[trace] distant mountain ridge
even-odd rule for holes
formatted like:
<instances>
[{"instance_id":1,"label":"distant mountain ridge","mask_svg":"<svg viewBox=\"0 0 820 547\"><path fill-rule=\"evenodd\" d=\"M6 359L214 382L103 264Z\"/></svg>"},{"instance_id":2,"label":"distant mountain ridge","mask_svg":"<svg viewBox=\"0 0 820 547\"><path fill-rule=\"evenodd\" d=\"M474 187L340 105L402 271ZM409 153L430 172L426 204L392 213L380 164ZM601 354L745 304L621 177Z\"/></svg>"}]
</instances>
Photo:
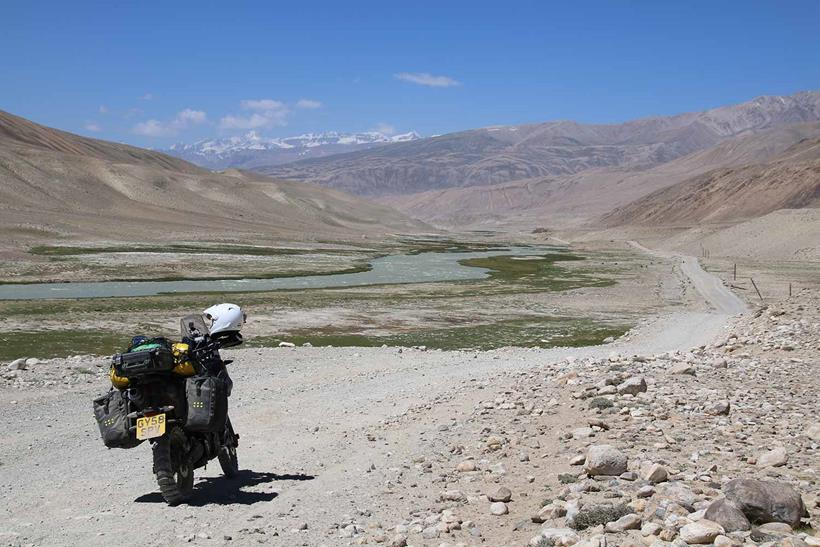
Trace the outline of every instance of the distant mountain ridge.
<instances>
[{"instance_id":1,"label":"distant mountain ridge","mask_svg":"<svg viewBox=\"0 0 820 547\"><path fill-rule=\"evenodd\" d=\"M366 196L400 196L445 189L492 185L527 179L569 176L593 169L614 168L633 170L649 169L680 157L712 147L725 140L797 123L820 121L820 92L802 92L789 96L764 96L744 103L674 116L646 118L618 124L583 124L571 121L559 121L528 125L489 127L382 146L340 155L306 159L292 163L253 167L259 172L287 179L308 181Z\"/></svg>"},{"instance_id":2,"label":"distant mountain ridge","mask_svg":"<svg viewBox=\"0 0 820 547\"><path fill-rule=\"evenodd\" d=\"M427 231L428 227L403 215L392 208L335 190L305 183L275 180L252 172L237 170L216 173L164 154L127 145L83 137L40 125L0 110L0 248L26 248L46 242L87 241L97 240L135 242L206 240L237 243L289 241L360 241L364 238Z\"/></svg>"},{"instance_id":3,"label":"distant mountain ridge","mask_svg":"<svg viewBox=\"0 0 820 547\"><path fill-rule=\"evenodd\" d=\"M263 165L275 165L309 158L320 157L366 149L387 144L412 141L422 138L415 132L391 135L376 131L353 133L327 132L319 133L309 133L296 136L280 138L265 138L253 130L244 135L217 139L204 139L191 144L179 143L173 145L163 152L201 166L212 169L241 168L250 169Z\"/></svg>"}]
</instances>

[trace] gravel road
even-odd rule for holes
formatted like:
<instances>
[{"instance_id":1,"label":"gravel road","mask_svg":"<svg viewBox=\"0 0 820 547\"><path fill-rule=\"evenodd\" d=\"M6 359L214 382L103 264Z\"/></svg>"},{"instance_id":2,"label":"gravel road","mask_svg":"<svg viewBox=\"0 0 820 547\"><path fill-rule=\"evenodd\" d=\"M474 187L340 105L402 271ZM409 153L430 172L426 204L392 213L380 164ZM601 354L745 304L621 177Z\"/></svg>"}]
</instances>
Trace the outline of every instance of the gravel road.
<instances>
[{"instance_id":1,"label":"gravel road","mask_svg":"<svg viewBox=\"0 0 820 547\"><path fill-rule=\"evenodd\" d=\"M613 352L629 355L685 349L707 343L720 334L730 314L745 311L745 305L690 257L680 258L681 270L715 311L684 311L653 318L614 344L584 348L525 349L515 348L484 352L448 352L390 348L288 348L244 349L228 352L235 384L230 415L241 438L239 452L242 474L234 481L223 479L217 463L199 471L192 503L171 509L161 501L151 471L151 456L147 443L131 451L104 449L90 410L90 398L108 388L95 376L79 387L28 390L0 389L0 422L4 438L0 451L0 544L88 545L109 544L159 545L187 543L216 544L336 545L353 541L329 535L328 530L358 514L387 523L407 512L409 501L400 496L385 502L383 478L372 470L390 468L414 453L416 438L441 420L473 408L488 380L498 373L525 369L570 357L604 357ZM416 416L404 429L388 428L390 421L409 414ZM437 402L447 398L446 407Z\"/></svg>"}]
</instances>

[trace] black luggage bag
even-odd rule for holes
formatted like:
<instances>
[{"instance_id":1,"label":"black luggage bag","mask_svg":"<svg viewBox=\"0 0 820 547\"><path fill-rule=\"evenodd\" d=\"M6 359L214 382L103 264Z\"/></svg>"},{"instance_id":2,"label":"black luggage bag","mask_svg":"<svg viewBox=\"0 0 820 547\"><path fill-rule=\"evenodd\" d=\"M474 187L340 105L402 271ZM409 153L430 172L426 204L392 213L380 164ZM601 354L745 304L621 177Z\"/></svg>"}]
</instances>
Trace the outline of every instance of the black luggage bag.
<instances>
[{"instance_id":1,"label":"black luggage bag","mask_svg":"<svg viewBox=\"0 0 820 547\"><path fill-rule=\"evenodd\" d=\"M143 441L136 439L136 435L129 430L129 425L127 403L123 393L115 389L93 400L93 408L96 420L105 446L109 448L132 448L138 446Z\"/></svg>"},{"instance_id":2,"label":"black luggage bag","mask_svg":"<svg viewBox=\"0 0 820 547\"><path fill-rule=\"evenodd\" d=\"M185 429L194 432L208 433L221 431L225 426L228 410L228 383L220 376L190 376L186 382L187 414Z\"/></svg>"}]
</instances>

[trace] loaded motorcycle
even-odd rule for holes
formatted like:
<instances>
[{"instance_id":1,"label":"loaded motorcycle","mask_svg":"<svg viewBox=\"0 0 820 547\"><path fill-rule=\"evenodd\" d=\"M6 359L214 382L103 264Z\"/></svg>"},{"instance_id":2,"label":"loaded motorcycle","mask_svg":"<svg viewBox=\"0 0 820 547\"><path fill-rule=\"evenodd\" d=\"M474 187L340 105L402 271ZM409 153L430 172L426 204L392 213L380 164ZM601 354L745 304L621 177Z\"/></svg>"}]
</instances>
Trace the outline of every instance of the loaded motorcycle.
<instances>
[{"instance_id":1,"label":"loaded motorcycle","mask_svg":"<svg viewBox=\"0 0 820 547\"><path fill-rule=\"evenodd\" d=\"M93 401L94 412L105 445L110 448L132 448L147 440L152 445L153 468L162 496L169 505L182 504L192 493L195 469L205 466L211 460L217 458L226 478L238 474L237 448L239 436L234 432L228 413L228 399L233 385L225 367L232 361L222 359L218 350L241 344L243 340L239 330L247 318L237 305L221 304L207 309L201 314L187 316L181 320L181 342L173 343L164 338L134 337L128 352L113 355L110 376L113 386L109 392Z\"/></svg>"}]
</instances>

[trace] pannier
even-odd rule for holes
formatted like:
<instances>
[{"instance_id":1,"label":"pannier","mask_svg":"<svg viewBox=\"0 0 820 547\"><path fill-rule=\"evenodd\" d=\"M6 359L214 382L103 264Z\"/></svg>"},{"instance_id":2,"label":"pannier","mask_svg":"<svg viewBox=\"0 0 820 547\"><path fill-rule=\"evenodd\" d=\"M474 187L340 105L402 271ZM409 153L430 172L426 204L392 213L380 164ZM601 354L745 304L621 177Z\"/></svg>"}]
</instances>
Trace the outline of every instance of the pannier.
<instances>
[{"instance_id":1,"label":"pannier","mask_svg":"<svg viewBox=\"0 0 820 547\"><path fill-rule=\"evenodd\" d=\"M115 389L93 400L93 409L104 444L110 448L132 448L142 443L129 430L127 402L124 397L124 393Z\"/></svg>"},{"instance_id":2,"label":"pannier","mask_svg":"<svg viewBox=\"0 0 820 547\"><path fill-rule=\"evenodd\" d=\"M228 386L226 381L218 376L196 376L186 379L187 417L185 429L194 432L218 432L224 428L228 409Z\"/></svg>"},{"instance_id":3,"label":"pannier","mask_svg":"<svg viewBox=\"0 0 820 547\"><path fill-rule=\"evenodd\" d=\"M172 349L164 347L154 347L149 349L114 355L112 359L112 365L115 372L116 376L124 378L132 378L149 374L163 373L170 372L175 366L175 362Z\"/></svg>"}]
</instances>

